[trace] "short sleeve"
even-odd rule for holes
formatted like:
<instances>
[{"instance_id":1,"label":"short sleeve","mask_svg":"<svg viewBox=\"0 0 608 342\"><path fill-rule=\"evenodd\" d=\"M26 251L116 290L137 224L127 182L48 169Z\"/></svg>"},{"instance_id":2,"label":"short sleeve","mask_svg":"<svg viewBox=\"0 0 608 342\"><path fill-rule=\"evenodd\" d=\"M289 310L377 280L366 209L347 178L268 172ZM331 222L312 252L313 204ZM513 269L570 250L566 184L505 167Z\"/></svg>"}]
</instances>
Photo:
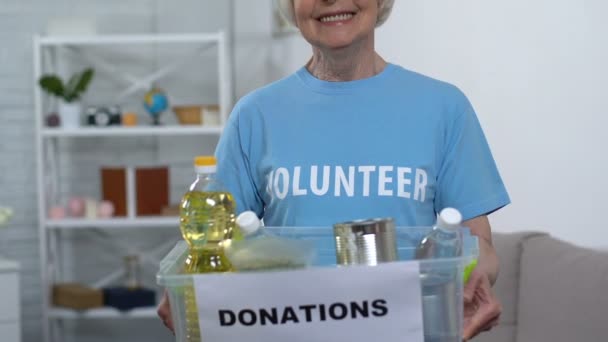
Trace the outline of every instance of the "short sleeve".
<instances>
[{"instance_id":1,"label":"short sleeve","mask_svg":"<svg viewBox=\"0 0 608 342\"><path fill-rule=\"evenodd\" d=\"M255 172L252 172L252 163L248 154L249 147L242 145L246 142L251 143L251 140L243 136L251 133L251 129L244 127L240 127L239 120L240 112L242 107L238 103L231 115L221 136L215 153L217 161L217 177L234 197L237 204L237 213L249 210L253 211L261 218L263 214L263 203L257 189L254 177Z\"/></svg>"},{"instance_id":2,"label":"short sleeve","mask_svg":"<svg viewBox=\"0 0 608 342\"><path fill-rule=\"evenodd\" d=\"M493 212L510 203L510 200L477 117L471 105L466 101L465 109L460 113L446 129L442 157L437 178L437 192L435 198L435 211L438 212L447 207L452 207L457 209L462 213L464 221L470 219Z\"/></svg>"}]
</instances>

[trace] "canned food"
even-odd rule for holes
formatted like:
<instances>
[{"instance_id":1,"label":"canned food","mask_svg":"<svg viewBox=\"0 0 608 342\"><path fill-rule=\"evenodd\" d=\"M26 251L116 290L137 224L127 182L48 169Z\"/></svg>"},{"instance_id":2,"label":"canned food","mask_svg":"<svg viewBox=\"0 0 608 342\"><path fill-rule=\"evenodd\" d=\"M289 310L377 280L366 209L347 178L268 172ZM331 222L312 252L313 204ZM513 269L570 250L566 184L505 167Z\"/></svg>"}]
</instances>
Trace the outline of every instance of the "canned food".
<instances>
[{"instance_id":1,"label":"canned food","mask_svg":"<svg viewBox=\"0 0 608 342\"><path fill-rule=\"evenodd\" d=\"M334 225L334 232L336 248L337 265L377 265L378 263L394 261L398 260L395 226L393 218L377 218L339 223Z\"/></svg>"}]
</instances>

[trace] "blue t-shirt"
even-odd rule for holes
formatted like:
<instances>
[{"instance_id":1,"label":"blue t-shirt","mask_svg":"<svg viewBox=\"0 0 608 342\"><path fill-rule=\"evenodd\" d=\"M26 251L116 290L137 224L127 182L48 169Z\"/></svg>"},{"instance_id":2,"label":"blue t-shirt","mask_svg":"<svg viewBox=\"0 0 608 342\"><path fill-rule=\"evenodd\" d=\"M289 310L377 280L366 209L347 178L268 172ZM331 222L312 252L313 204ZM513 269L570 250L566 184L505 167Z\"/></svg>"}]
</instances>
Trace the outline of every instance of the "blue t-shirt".
<instances>
[{"instance_id":1,"label":"blue t-shirt","mask_svg":"<svg viewBox=\"0 0 608 342\"><path fill-rule=\"evenodd\" d=\"M235 197L238 211L251 210L264 218L266 226L329 226L338 222L379 217L393 217L399 226L429 226L434 224L437 212L446 207L454 207L461 211L465 220L489 213L509 203L508 196L475 113L467 98L456 87L407 70L389 63L382 72L370 78L345 82L330 82L317 79L304 68L288 77L257 90L242 98L234 108L217 147L218 177Z\"/></svg>"}]
</instances>

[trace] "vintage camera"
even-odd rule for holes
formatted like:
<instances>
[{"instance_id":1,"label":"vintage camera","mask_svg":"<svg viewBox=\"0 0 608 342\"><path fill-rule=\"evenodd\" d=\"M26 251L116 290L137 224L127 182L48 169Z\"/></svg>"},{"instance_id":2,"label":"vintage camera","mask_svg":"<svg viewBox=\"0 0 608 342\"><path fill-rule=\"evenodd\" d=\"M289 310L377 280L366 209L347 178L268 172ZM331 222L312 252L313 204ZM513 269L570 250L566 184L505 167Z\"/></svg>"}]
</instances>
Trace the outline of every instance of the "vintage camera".
<instances>
[{"instance_id":1,"label":"vintage camera","mask_svg":"<svg viewBox=\"0 0 608 342\"><path fill-rule=\"evenodd\" d=\"M122 113L119 106L111 106L107 107L103 106L90 106L85 110L86 120L88 125L101 127L121 124L121 117Z\"/></svg>"}]
</instances>

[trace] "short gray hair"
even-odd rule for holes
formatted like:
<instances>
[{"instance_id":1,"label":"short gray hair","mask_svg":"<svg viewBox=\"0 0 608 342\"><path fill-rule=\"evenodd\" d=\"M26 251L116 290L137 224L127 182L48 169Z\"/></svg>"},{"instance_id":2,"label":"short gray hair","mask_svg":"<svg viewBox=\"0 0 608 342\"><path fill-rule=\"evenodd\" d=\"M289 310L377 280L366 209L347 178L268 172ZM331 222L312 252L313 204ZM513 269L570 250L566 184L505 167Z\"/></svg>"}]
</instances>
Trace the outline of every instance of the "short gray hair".
<instances>
[{"instance_id":1,"label":"short gray hair","mask_svg":"<svg viewBox=\"0 0 608 342\"><path fill-rule=\"evenodd\" d=\"M294 9L293 0L275 0L275 3L285 20L293 26L297 28L295 17ZM394 0L377 0L379 5L378 18L377 17L376 27L378 27L384 23L388 18L392 10L394 4Z\"/></svg>"}]
</instances>

